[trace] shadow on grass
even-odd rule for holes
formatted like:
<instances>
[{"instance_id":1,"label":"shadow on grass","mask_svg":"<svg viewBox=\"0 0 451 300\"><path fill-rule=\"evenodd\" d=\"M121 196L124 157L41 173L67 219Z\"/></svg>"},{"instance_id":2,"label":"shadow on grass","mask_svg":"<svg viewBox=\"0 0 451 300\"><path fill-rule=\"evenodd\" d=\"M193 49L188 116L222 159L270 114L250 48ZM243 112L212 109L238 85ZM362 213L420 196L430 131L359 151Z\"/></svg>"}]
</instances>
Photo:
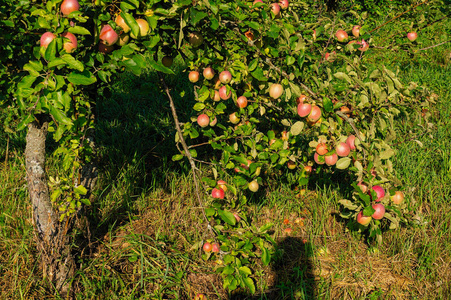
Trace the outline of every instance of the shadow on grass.
<instances>
[{"instance_id":1,"label":"shadow on grass","mask_svg":"<svg viewBox=\"0 0 451 300\"><path fill-rule=\"evenodd\" d=\"M318 299L315 295L316 285L313 273L313 265L311 260L313 255L312 245L308 242L304 243L303 239L296 237L286 237L278 242L276 246L276 254L271 267L271 272L265 276L269 276L265 279L270 285L268 289L263 293L252 295L245 293L237 293L232 295L231 299L237 300L246 299L252 300L263 299L273 300L284 299Z\"/></svg>"}]
</instances>

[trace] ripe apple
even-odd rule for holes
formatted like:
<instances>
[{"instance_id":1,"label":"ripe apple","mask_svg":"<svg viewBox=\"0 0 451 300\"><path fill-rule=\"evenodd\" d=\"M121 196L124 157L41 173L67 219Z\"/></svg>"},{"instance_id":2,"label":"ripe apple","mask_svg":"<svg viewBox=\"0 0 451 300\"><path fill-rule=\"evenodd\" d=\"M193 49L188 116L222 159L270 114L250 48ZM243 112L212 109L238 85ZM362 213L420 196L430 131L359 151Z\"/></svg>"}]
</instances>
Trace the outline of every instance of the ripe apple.
<instances>
[{"instance_id":1,"label":"ripe apple","mask_svg":"<svg viewBox=\"0 0 451 300\"><path fill-rule=\"evenodd\" d=\"M130 38L129 34L125 33L123 33L119 35L119 39L118 39L117 43L119 46L123 46L127 44L128 43Z\"/></svg>"},{"instance_id":2,"label":"ripe apple","mask_svg":"<svg viewBox=\"0 0 451 300\"><path fill-rule=\"evenodd\" d=\"M375 191L377 196L375 201L378 202L380 202L383 197L385 196L385 192L383 188L381 186L377 185L375 186L373 186L372 189L373 190Z\"/></svg>"},{"instance_id":3,"label":"ripe apple","mask_svg":"<svg viewBox=\"0 0 451 300\"><path fill-rule=\"evenodd\" d=\"M100 42L99 45L99 52L106 54L112 52L114 50L114 46L108 46L104 44L102 43L104 42Z\"/></svg>"},{"instance_id":4,"label":"ripe apple","mask_svg":"<svg viewBox=\"0 0 451 300\"><path fill-rule=\"evenodd\" d=\"M369 48L369 44L364 40L362 40L359 42L356 43L362 46L361 47L357 49L363 52L367 51Z\"/></svg>"},{"instance_id":5,"label":"ripe apple","mask_svg":"<svg viewBox=\"0 0 451 300\"><path fill-rule=\"evenodd\" d=\"M221 83L226 84L227 84L231 81L232 77L231 73L228 71L222 71L219 75L219 79Z\"/></svg>"},{"instance_id":6,"label":"ripe apple","mask_svg":"<svg viewBox=\"0 0 451 300\"><path fill-rule=\"evenodd\" d=\"M106 46L110 46L114 45L117 41L119 37L118 35L111 26L107 24L103 26L100 32L99 38Z\"/></svg>"},{"instance_id":7,"label":"ripe apple","mask_svg":"<svg viewBox=\"0 0 451 300\"><path fill-rule=\"evenodd\" d=\"M215 89L214 93L213 100L217 102L221 100L218 90L217 92Z\"/></svg>"},{"instance_id":8,"label":"ripe apple","mask_svg":"<svg viewBox=\"0 0 451 300\"><path fill-rule=\"evenodd\" d=\"M315 152L314 156L314 160L317 164L321 165L325 163L326 162L319 161L319 157L318 153Z\"/></svg>"},{"instance_id":9,"label":"ripe apple","mask_svg":"<svg viewBox=\"0 0 451 300\"><path fill-rule=\"evenodd\" d=\"M165 67L169 67L168 68L172 66L173 62L173 58L169 56L164 56L162 59L162 63Z\"/></svg>"},{"instance_id":10,"label":"ripe apple","mask_svg":"<svg viewBox=\"0 0 451 300\"><path fill-rule=\"evenodd\" d=\"M312 105L307 103L299 103L297 107L297 112L300 117L307 117L310 113L312 109Z\"/></svg>"},{"instance_id":11,"label":"ripe apple","mask_svg":"<svg viewBox=\"0 0 451 300\"><path fill-rule=\"evenodd\" d=\"M203 74L204 78L206 78L208 80L214 79L213 78L215 74L214 70L210 67L208 67L204 69Z\"/></svg>"},{"instance_id":12,"label":"ripe apple","mask_svg":"<svg viewBox=\"0 0 451 300\"><path fill-rule=\"evenodd\" d=\"M292 228L288 227L289 228L285 228L284 231L285 234L290 235L292 232Z\"/></svg>"},{"instance_id":13,"label":"ripe apple","mask_svg":"<svg viewBox=\"0 0 451 300\"><path fill-rule=\"evenodd\" d=\"M357 138L353 135L349 135L346 141L346 142L351 150L355 150L356 149L355 142L355 138Z\"/></svg>"},{"instance_id":14,"label":"ripe apple","mask_svg":"<svg viewBox=\"0 0 451 300\"><path fill-rule=\"evenodd\" d=\"M255 181L250 182L249 185L249 190L253 192L257 192L259 188L259 186L258 182L254 180Z\"/></svg>"},{"instance_id":15,"label":"ripe apple","mask_svg":"<svg viewBox=\"0 0 451 300\"><path fill-rule=\"evenodd\" d=\"M238 124L240 122L240 118L238 117L237 117L236 113L233 113L229 115L229 121L233 124Z\"/></svg>"},{"instance_id":16,"label":"ripe apple","mask_svg":"<svg viewBox=\"0 0 451 300\"><path fill-rule=\"evenodd\" d=\"M397 205L402 204L402 203L404 200L404 195L402 191L396 191L394 195L390 197L391 201L395 204Z\"/></svg>"},{"instance_id":17,"label":"ripe apple","mask_svg":"<svg viewBox=\"0 0 451 300\"><path fill-rule=\"evenodd\" d=\"M216 115L213 120L210 121L209 125L212 127L216 125L218 120L217 119Z\"/></svg>"},{"instance_id":18,"label":"ripe apple","mask_svg":"<svg viewBox=\"0 0 451 300\"><path fill-rule=\"evenodd\" d=\"M246 97L245 96L241 96L237 98L237 106L240 108L244 108L248 105L248 101Z\"/></svg>"},{"instance_id":19,"label":"ripe apple","mask_svg":"<svg viewBox=\"0 0 451 300\"><path fill-rule=\"evenodd\" d=\"M130 36L134 39L136 39L147 36L149 32L150 27L147 21L143 19L136 19L136 21L139 27L139 31L138 36L135 36L131 31Z\"/></svg>"},{"instance_id":20,"label":"ripe apple","mask_svg":"<svg viewBox=\"0 0 451 300\"><path fill-rule=\"evenodd\" d=\"M207 300L207 298L204 294L200 293L199 293L195 296L194 300Z\"/></svg>"},{"instance_id":21,"label":"ripe apple","mask_svg":"<svg viewBox=\"0 0 451 300\"><path fill-rule=\"evenodd\" d=\"M64 16L66 16L75 11L79 10L80 6L79 2L76 0L64 0L61 5L61 12L62 12Z\"/></svg>"},{"instance_id":22,"label":"ripe apple","mask_svg":"<svg viewBox=\"0 0 451 300\"><path fill-rule=\"evenodd\" d=\"M226 86L222 86L219 90L219 95L222 100L226 100L230 98L232 94L230 90L228 94L227 93L227 88Z\"/></svg>"},{"instance_id":23,"label":"ripe apple","mask_svg":"<svg viewBox=\"0 0 451 300\"><path fill-rule=\"evenodd\" d=\"M52 33L50 32L46 32L41 36L40 41L40 46L46 48L56 36Z\"/></svg>"},{"instance_id":24,"label":"ripe apple","mask_svg":"<svg viewBox=\"0 0 451 300\"><path fill-rule=\"evenodd\" d=\"M385 213L385 208L383 204L379 203L372 205L373 209L375 209L375 211L371 217L377 220L378 220L382 219Z\"/></svg>"},{"instance_id":25,"label":"ripe apple","mask_svg":"<svg viewBox=\"0 0 451 300\"><path fill-rule=\"evenodd\" d=\"M289 168L291 170L295 169L296 167L296 163L294 161L290 160L287 162L288 169Z\"/></svg>"},{"instance_id":26,"label":"ripe apple","mask_svg":"<svg viewBox=\"0 0 451 300\"><path fill-rule=\"evenodd\" d=\"M283 94L284 90L282 85L280 84L272 84L269 90L269 94L271 98L276 99L277 99Z\"/></svg>"},{"instance_id":27,"label":"ripe apple","mask_svg":"<svg viewBox=\"0 0 451 300\"><path fill-rule=\"evenodd\" d=\"M336 151L337 155L341 157L345 157L349 155L350 153L350 148L348 144L342 142L341 144L340 142L336 148Z\"/></svg>"},{"instance_id":28,"label":"ripe apple","mask_svg":"<svg viewBox=\"0 0 451 300\"><path fill-rule=\"evenodd\" d=\"M240 222L241 218L238 214L239 213L233 213L234 216L236 220L236 222Z\"/></svg>"},{"instance_id":29,"label":"ripe apple","mask_svg":"<svg viewBox=\"0 0 451 300\"><path fill-rule=\"evenodd\" d=\"M304 170L306 174L311 174L313 170L312 166L304 166Z\"/></svg>"},{"instance_id":30,"label":"ripe apple","mask_svg":"<svg viewBox=\"0 0 451 300\"><path fill-rule=\"evenodd\" d=\"M407 34L407 38L412 42L416 40L418 36L416 32L410 32Z\"/></svg>"},{"instance_id":31,"label":"ripe apple","mask_svg":"<svg viewBox=\"0 0 451 300\"><path fill-rule=\"evenodd\" d=\"M202 127L203 128L209 125L210 121L209 117L205 114L202 114L198 116L197 121L198 125Z\"/></svg>"},{"instance_id":32,"label":"ripe apple","mask_svg":"<svg viewBox=\"0 0 451 300\"><path fill-rule=\"evenodd\" d=\"M189 81L193 83L195 83L199 80L199 76L200 76L198 71L191 71L189 74Z\"/></svg>"},{"instance_id":33,"label":"ripe apple","mask_svg":"<svg viewBox=\"0 0 451 300\"><path fill-rule=\"evenodd\" d=\"M366 226L367 225L371 222L372 217L370 216L365 216L363 215L363 211L360 211L357 216L357 222L362 225Z\"/></svg>"},{"instance_id":34,"label":"ripe apple","mask_svg":"<svg viewBox=\"0 0 451 300\"><path fill-rule=\"evenodd\" d=\"M128 33L130 31L130 27L126 24L125 20L120 16L122 15L118 15L115 20L115 23L120 27L121 27L124 32L124 33Z\"/></svg>"},{"instance_id":35,"label":"ripe apple","mask_svg":"<svg viewBox=\"0 0 451 300\"><path fill-rule=\"evenodd\" d=\"M227 183L223 180L219 180L218 182L217 180L218 188L219 188L223 190L225 192L227 191L227 187L226 185Z\"/></svg>"},{"instance_id":36,"label":"ripe apple","mask_svg":"<svg viewBox=\"0 0 451 300\"><path fill-rule=\"evenodd\" d=\"M287 9L289 6L289 1L287 0L280 0L279 3L280 8L283 9Z\"/></svg>"},{"instance_id":37,"label":"ripe apple","mask_svg":"<svg viewBox=\"0 0 451 300\"><path fill-rule=\"evenodd\" d=\"M354 37L358 38L360 34L360 30L361 26L357 25L355 25L354 27L353 25L352 31L352 35L353 33Z\"/></svg>"},{"instance_id":38,"label":"ripe apple","mask_svg":"<svg viewBox=\"0 0 451 300\"><path fill-rule=\"evenodd\" d=\"M319 143L316 148L316 153L318 153L318 155L323 155L327 154L329 150L328 149L327 145L324 143Z\"/></svg>"},{"instance_id":39,"label":"ripe apple","mask_svg":"<svg viewBox=\"0 0 451 300\"><path fill-rule=\"evenodd\" d=\"M220 247L218 243L213 243L212 246L212 252L217 253L221 252L220 251Z\"/></svg>"},{"instance_id":40,"label":"ripe apple","mask_svg":"<svg viewBox=\"0 0 451 300\"><path fill-rule=\"evenodd\" d=\"M366 193L368 189L368 186L364 183L360 182L356 185L361 188L362 193Z\"/></svg>"},{"instance_id":41,"label":"ripe apple","mask_svg":"<svg viewBox=\"0 0 451 300\"><path fill-rule=\"evenodd\" d=\"M211 194L213 198L218 199L224 199L225 194L224 190L223 190L220 188L213 188L212 193L213 194Z\"/></svg>"},{"instance_id":42,"label":"ripe apple","mask_svg":"<svg viewBox=\"0 0 451 300\"><path fill-rule=\"evenodd\" d=\"M68 53L72 53L77 47L77 41L76 36L69 32L65 32L60 35L64 38L70 39L68 40L70 41L65 40L63 44L63 46L64 50Z\"/></svg>"},{"instance_id":43,"label":"ripe apple","mask_svg":"<svg viewBox=\"0 0 451 300\"><path fill-rule=\"evenodd\" d=\"M338 159L338 157L336 153L335 153L331 155L326 155L325 157L325 161L328 166L332 166L335 165Z\"/></svg>"},{"instance_id":44,"label":"ripe apple","mask_svg":"<svg viewBox=\"0 0 451 300\"><path fill-rule=\"evenodd\" d=\"M348 39L348 33L347 35L346 31L342 30L338 30L335 35L338 41L341 42L346 42Z\"/></svg>"},{"instance_id":45,"label":"ripe apple","mask_svg":"<svg viewBox=\"0 0 451 300\"><path fill-rule=\"evenodd\" d=\"M212 248L212 244L208 242L205 242L203 246L203 250L206 252L211 252Z\"/></svg>"},{"instance_id":46,"label":"ripe apple","mask_svg":"<svg viewBox=\"0 0 451 300\"><path fill-rule=\"evenodd\" d=\"M326 53L325 56L325 60L329 62L333 62L335 59L336 51L334 51L330 53ZM331 56L332 55L334 56Z\"/></svg>"},{"instance_id":47,"label":"ripe apple","mask_svg":"<svg viewBox=\"0 0 451 300\"><path fill-rule=\"evenodd\" d=\"M302 103L306 100L307 96L305 95L300 95L296 100L296 104L298 105Z\"/></svg>"},{"instance_id":48,"label":"ripe apple","mask_svg":"<svg viewBox=\"0 0 451 300\"><path fill-rule=\"evenodd\" d=\"M274 15L275 16L277 17L280 13L280 9L281 9L278 3L272 3L271 6L271 11Z\"/></svg>"},{"instance_id":49,"label":"ripe apple","mask_svg":"<svg viewBox=\"0 0 451 300\"><path fill-rule=\"evenodd\" d=\"M307 118L309 122L315 122L319 120L321 116L321 110L318 106L314 105L310 113Z\"/></svg>"},{"instance_id":50,"label":"ripe apple","mask_svg":"<svg viewBox=\"0 0 451 300\"><path fill-rule=\"evenodd\" d=\"M189 34L189 43L194 47L198 47L202 44L204 39L202 35L198 32L193 32Z\"/></svg>"},{"instance_id":51,"label":"ripe apple","mask_svg":"<svg viewBox=\"0 0 451 300\"><path fill-rule=\"evenodd\" d=\"M254 0L253 2L253 6L254 5L258 3L265 3L261 0Z\"/></svg>"}]
</instances>

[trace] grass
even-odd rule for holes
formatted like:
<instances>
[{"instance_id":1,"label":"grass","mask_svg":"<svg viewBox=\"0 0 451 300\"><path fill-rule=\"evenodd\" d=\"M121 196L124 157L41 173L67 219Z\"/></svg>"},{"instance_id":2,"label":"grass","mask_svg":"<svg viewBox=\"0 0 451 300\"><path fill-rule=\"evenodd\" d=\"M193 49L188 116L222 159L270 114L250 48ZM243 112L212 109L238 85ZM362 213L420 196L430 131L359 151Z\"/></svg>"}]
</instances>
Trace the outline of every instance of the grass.
<instances>
[{"instance_id":1,"label":"grass","mask_svg":"<svg viewBox=\"0 0 451 300\"><path fill-rule=\"evenodd\" d=\"M404 82L415 81L438 94L437 104L429 109L427 122L420 123L407 120L397 120L397 151L394 168L404 183L409 204L413 209L416 222L413 226L385 233L383 245L376 249L347 232L343 223L336 215L341 194L334 185L313 186L302 196L285 184L274 184L242 211L253 218L257 225L274 221L274 237L277 242L274 262L271 266L253 265L259 296L253 298L240 291L230 296L222 289L222 279L214 274L215 262L204 262L193 245L208 236L194 192L189 165L172 162L170 158L175 153L174 130L167 100L154 83L157 79L154 73L143 74L138 80L127 74L99 99L96 110L97 126L96 141L100 168L98 187L80 232L76 232L77 242L75 247L79 269L72 282L78 299L190 299L200 291L210 298L259 299L448 299L451 295L451 204L451 93L447 90L451 79L451 64L442 56L450 51L450 43L415 54L413 58L405 52L375 49L367 55L370 63L383 63L392 68L399 68ZM25 137L21 134L11 137L7 164L4 149L0 153L1 165L0 174L0 299L58 299L50 284L43 279L39 267L39 256L34 246L32 221L25 179L23 155ZM186 76L178 76L170 79L181 121L189 119L193 102ZM445 22L424 30L426 37L419 37L425 47L446 40L450 36L433 34L439 28L449 31L451 24ZM49 155L48 169L57 168L59 163ZM386 36L394 24L381 29L380 37ZM293 234L287 235L283 230L288 227L293 227ZM303 218L301 223L294 223L299 217ZM5 150L5 139L0 142Z\"/></svg>"}]
</instances>

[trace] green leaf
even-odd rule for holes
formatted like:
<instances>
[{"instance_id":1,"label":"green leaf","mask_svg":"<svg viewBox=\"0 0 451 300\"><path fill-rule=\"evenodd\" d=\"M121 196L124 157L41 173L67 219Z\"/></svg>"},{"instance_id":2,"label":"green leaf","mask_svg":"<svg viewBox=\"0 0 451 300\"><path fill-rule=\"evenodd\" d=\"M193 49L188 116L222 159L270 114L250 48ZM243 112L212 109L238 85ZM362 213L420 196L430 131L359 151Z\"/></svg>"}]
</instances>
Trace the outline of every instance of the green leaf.
<instances>
[{"instance_id":1,"label":"green leaf","mask_svg":"<svg viewBox=\"0 0 451 300\"><path fill-rule=\"evenodd\" d=\"M350 210L356 210L359 206L352 202L352 201L345 199L340 199L342 200L337 201L346 208Z\"/></svg>"},{"instance_id":2,"label":"green leaf","mask_svg":"<svg viewBox=\"0 0 451 300\"><path fill-rule=\"evenodd\" d=\"M251 72L255 70L258 65L258 59L253 59L255 60L252 60L248 66L248 71Z\"/></svg>"},{"instance_id":3,"label":"green leaf","mask_svg":"<svg viewBox=\"0 0 451 300\"><path fill-rule=\"evenodd\" d=\"M71 119L66 116L62 111L58 109L53 106L50 107L50 112L56 121L62 124L68 125L72 125L73 124Z\"/></svg>"},{"instance_id":4,"label":"green leaf","mask_svg":"<svg viewBox=\"0 0 451 300\"><path fill-rule=\"evenodd\" d=\"M205 104L203 103L196 103L193 108L194 110L199 111L203 110L205 108Z\"/></svg>"},{"instance_id":5,"label":"green leaf","mask_svg":"<svg viewBox=\"0 0 451 300\"><path fill-rule=\"evenodd\" d=\"M23 130L26 126L34 120L34 115L31 114L29 115L23 119L22 120L17 126L17 129L15 130L19 131Z\"/></svg>"},{"instance_id":6,"label":"green leaf","mask_svg":"<svg viewBox=\"0 0 451 300\"><path fill-rule=\"evenodd\" d=\"M76 85L89 85L95 83L97 80L95 76L90 72L90 71L86 70L82 72L75 71L71 72L67 77L67 80L72 83Z\"/></svg>"},{"instance_id":7,"label":"green leaf","mask_svg":"<svg viewBox=\"0 0 451 300\"><path fill-rule=\"evenodd\" d=\"M81 202L86 205L89 206L91 205L91 203L88 199L84 198L80 199L80 201Z\"/></svg>"},{"instance_id":8,"label":"green leaf","mask_svg":"<svg viewBox=\"0 0 451 300\"><path fill-rule=\"evenodd\" d=\"M230 225L234 225L236 224L236 220L233 214L233 213L230 212L226 210L218 210L218 214L224 222L228 223Z\"/></svg>"},{"instance_id":9,"label":"green leaf","mask_svg":"<svg viewBox=\"0 0 451 300\"><path fill-rule=\"evenodd\" d=\"M252 279L252 278L247 277L243 279L246 285L249 289L252 294L254 294L256 291L255 285Z\"/></svg>"},{"instance_id":10,"label":"green leaf","mask_svg":"<svg viewBox=\"0 0 451 300\"><path fill-rule=\"evenodd\" d=\"M326 112L332 112L333 110L333 104L330 98L326 97L324 97L323 100L323 106Z\"/></svg>"},{"instance_id":11,"label":"green leaf","mask_svg":"<svg viewBox=\"0 0 451 300\"><path fill-rule=\"evenodd\" d=\"M261 260L262 258L262 262L265 266L269 265L271 258L271 256L268 250L264 247L262 247L262 255Z\"/></svg>"},{"instance_id":12,"label":"green leaf","mask_svg":"<svg viewBox=\"0 0 451 300\"><path fill-rule=\"evenodd\" d=\"M47 61L51 61L55 58L57 50L57 40L56 38L52 40L45 51L45 52L44 56Z\"/></svg>"},{"instance_id":13,"label":"green leaf","mask_svg":"<svg viewBox=\"0 0 451 300\"><path fill-rule=\"evenodd\" d=\"M267 76L264 75L263 70L262 68L258 67L250 74L254 77L254 78L260 81L268 81L268 80Z\"/></svg>"},{"instance_id":14,"label":"green leaf","mask_svg":"<svg viewBox=\"0 0 451 300\"><path fill-rule=\"evenodd\" d=\"M74 189L74 192L77 194L81 195L85 195L87 194L87 190L84 186L80 185Z\"/></svg>"},{"instance_id":15,"label":"green leaf","mask_svg":"<svg viewBox=\"0 0 451 300\"><path fill-rule=\"evenodd\" d=\"M31 75L36 77L39 76L39 72L42 71L43 67L42 62L30 61L28 63L24 65L23 69L30 72L30 76Z\"/></svg>"},{"instance_id":16,"label":"green leaf","mask_svg":"<svg viewBox=\"0 0 451 300\"><path fill-rule=\"evenodd\" d=\"M72 55L68 54L65 54L61 56L61 58L62 60L67 63L70 68L75 69L81 72L84 70L84 65L79 61L75 59Z\"/></svg>"},{"instance_id":17,"label":"green leaf","mask_svg":"<svg viewBox=\"0 0 451 300\"><path fill-rule=\"evenodd\" d=\"M396 152L392 149L388 149L384 151L380 154L380 158L385 160L391 158L395 153Z\"/></svg>"},{"instance_id":18,"label":"green leaf","mask_svg":"<svg viewBox=\"0 0 451 300\"><path fill-rule=\"evenodd\" d=\"M372 206L368 206L364 208L363 213L364 216L372 216L374 214L375 210Z\"/></svg>"},{"instance_id":19,"label":"green leaf","mask_svg":"<svg viewBox=\"0 0 451 300\"><path fill-rule=\"evenodd\" d=\"M122 18L123 18L125 22L130 28L134 36L137 37L139 36L140 29L138 24L135 19L131 14L125 12L121 12L120 14Z\"/></svg>"},{"instance_id":20,"label":"green leaf","mask_svg":"<svg viewBox=\"0 0 451 300\"><path fill-rule=\"evenodd\" d=\"M173 155L172 160L174 161L178 161L182 159L183 159L184 155L180 154L175 154L177 155Z\"/></svg>"},{"instance_id":21,"label":"green leaf","mask_svg":"<svg viewBox=\"0 0 451 300\"><path fill-rule=\"evenodd\" d=\"M295 136L300 134L302 131L304 127L304 123L300 121L298 121L294 124L293 125L290 130L290 133Z\"/></svg>"},{"instance_id":22,"label":"green leaf","mask_svg":"<svg viewBox=\"0 0 451 300\"><path fill-rule=\"evenodd\" d=\"M238 270L242 275L247 276L252 275L252 272L249 267L243 266L238 269Z\"/></svg>"},{"instance_id":23,"label":"green leaf","mask_svg":"<svg viewBox=\"0 0 451 300\"><path fill-rule=\"evenodd\" d=\"M351 162L351 159L348 157L345 157L341 158L337 161L336 166L337 169L344 169L348 168Z\"/></svg>"},{"instance_id":24,"label":"green leaf","mask_svg":"<svg viewBox=\"0 0 451 300\"><path fill-rule=\"evenodd\" d=\"M259 232L262 233L264 233L270 229L273 225L273 223L268 223L264 225L259 228Z\"/></svg>"},{"instance_id":25,"label":"green leaf","mask_svg":"<svg viewBox=\"0 0 451 300\"><path fill-rule=\"evenodd\" d=\"M295 84L290 81L289 83L290 87L291 90L296 97L299 97L302 93L299 87Z\"/></svg>"},{"instance_id":26,"label":"green leaf","mask_svg":"<svg viewBox=\"0 0 451 300\"><path fill-rule=\"evenodd\" d=\"M81 26L76 26L72 27L69 27L68 31L71 33L75 34L84 35L91 35L91 32L87 29Z\"/></svg>"},{"instance_id":27,"label":"green leaf","mask_svg":"<svg viewBox=\"0 0 451 300\"><path fill-rule=\"evenodd\" d=\"M168 74L174 74L174 73L171 69L167 68L161 64L156 62L152 59L148 59L148 62L151 68L155 69L157 71L162 72Z\"/></svg>"},{"instance_id":28,"label":"green leaf","mask_svg":"<svg viewBox=\"0 0 451 300\"><path fill-rule=\"evenodd\" d=\"M335 77L342 80L346 80L349 84L352 84L352 82L349 76L346 74L342 72L338 72L334 74Z\"/></svg>"},{"instance_id":29,"label":"green leaf","mask_svg":"<svg viewBox=\"0 0 451 300\"><path fill-rule=\"evenodd\" d=\"M139 6L139 0L125 0L120 3L121 10L129 10L137 9Z\"/></svg>"},{"instance_id":30,"label":"green leaf","mask_svg":"<svg viewBox=\"0 0 451 300\"><path fill-rule=\"evenodd\" d=\"M190 21L193 26L194 26L200 21L206 17L208 16L208 14L204 12L200 11L197 10L192 7L190 10L190 15L191 19Z\"/></svg>"}]
</instances>

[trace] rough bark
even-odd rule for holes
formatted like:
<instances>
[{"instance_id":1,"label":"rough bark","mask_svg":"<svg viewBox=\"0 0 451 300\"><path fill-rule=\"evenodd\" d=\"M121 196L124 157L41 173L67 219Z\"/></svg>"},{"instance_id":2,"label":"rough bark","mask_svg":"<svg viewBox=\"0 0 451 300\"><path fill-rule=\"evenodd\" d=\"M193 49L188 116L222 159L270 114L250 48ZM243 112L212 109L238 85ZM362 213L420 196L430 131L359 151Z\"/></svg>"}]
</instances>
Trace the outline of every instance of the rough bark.
<instances>
[{"instance_id":1,"label":"rough bark","mask_svg":"<svg viewBox=\"0 0 451 300\"><path fill-rule=\"evenodd\" d=\"M58 213L54 210L49 195L49 191L45 171L45 148L48 125L47 121L40 122L36 121L29 124L26 140L26 148L25 152L26 164L26 175L33 212L33 220L36 231L36 242L38 250L41 255L41 264L44 276L55 285L56 289L63 298L69 297L70 285L67 280L73 275L75 264L70 250L68 231L71 227L69 223L61 224L58 219Z\"/></svg>"}]
</instances>

